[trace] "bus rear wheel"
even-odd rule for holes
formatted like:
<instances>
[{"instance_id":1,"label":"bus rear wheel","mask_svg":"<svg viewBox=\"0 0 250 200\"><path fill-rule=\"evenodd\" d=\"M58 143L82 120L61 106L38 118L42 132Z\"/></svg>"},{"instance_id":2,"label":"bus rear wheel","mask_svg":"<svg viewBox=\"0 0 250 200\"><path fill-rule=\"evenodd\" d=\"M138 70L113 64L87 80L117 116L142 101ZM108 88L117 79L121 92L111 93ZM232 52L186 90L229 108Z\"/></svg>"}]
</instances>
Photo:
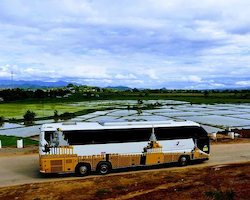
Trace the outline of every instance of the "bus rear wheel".
<instances>
[{"instance_id":1,"label":"bus rear wheel","mask_svg":"<svg viewBox=\"0 0 250 200\"><path fill-rule=\"evenodd\" d=\"M187 156L181 156L178 161L179 166L186 166L189 160Z\"/></svg>"},{"instance_id":2,"label":"bus rear wheel","mask_svg":"<svg viewBox=\"0 0 250 200\"><path fill-rule=\"evenodd\" d=\"M99 162L97 169L99 173L103 175L108 174L111 170L112 168L110 163L108 162L101 162L100 164Z\"/></svg>"},{"instance_id":3,"label":"bus rear wheel","mask_svg":"<svg viewBox=\"0 0 250 200\"><path fill-rule=\"evenodd\" d=\"M89 174L91 170L91 168L89 164L87 163L80 163L76 166L75 171L76 175L79 176L84 176L89 175Z\"/></svg>"}]
</instances>

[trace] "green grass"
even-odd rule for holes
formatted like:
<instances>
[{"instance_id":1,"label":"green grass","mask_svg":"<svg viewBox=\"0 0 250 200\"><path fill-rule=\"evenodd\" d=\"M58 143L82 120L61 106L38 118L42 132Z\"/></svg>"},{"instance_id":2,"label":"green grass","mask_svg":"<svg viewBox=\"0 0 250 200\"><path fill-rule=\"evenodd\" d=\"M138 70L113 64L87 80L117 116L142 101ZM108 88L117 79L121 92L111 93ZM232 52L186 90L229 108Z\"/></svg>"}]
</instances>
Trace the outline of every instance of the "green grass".
<instances>
[{"instance_id":1,"label":"green grass","mask_svg":"<svg viewBox=\"0 0 250 200\"><path fill-rule=\"evenodd\" d=\"M95 193L95 194L97 197L101 197L106 194L108 194L112 191L105 189L98 189Z\"/></svg>"},{"instance_id":2,"label":"green grass","mask_svg":"<svg viewBox=\"0 0 250 200\"><path fill-rule=\"evenodd\" d=\"M23 139L23 145L25 146L38 145L38 141L35 141L30 139L19 137L12 136L0 135L0 139L2 144L2 147L15 146L17 146L17 140L22 139Z\"/></svg>"},{"instance_id":3,"label":"green grass","mask_svg":"<svg viewBox=\"0 0 250 200\"><path fill-rule=\"evenodd\" d=\"M70 112L72 113L87 109L95 109L99 107L88 107L81 105L70 105L73 103L23 103L19 102L21 103L6 103L0 104L0 116L2 116L6 119L16 118L17 119L23 119L23 116L27 110L34 111L32 112L36 113L36 118L40 118L52 116L54 115L54 111L57 110L59 115L64 113L65 112Z\"/></svg>"},{"instance_id":4,"label":"green grass","mask_svg":"<svg viewBox=\"0 0 250 200\"><path fill-rule=\"evenodd\" d=\"M3 116L6 121L13 118L21 120L26 111L29 110L36 113L36 119L47 119L53 116L56 109L60 115L66 112L73 113L77 116L81 114L87 114L91 110L104 110L108 107L113 108L119 104L112 102L105 105L106 107L97 104L93 105L89 103L98 101L97 100L91 99L82 101L85 104L76 104L82 102L79 100L72 101L63 99L51 102L47 101L30 101L7 103L0 103L0 116ZM140 93L126 93L121 95L114 95L106 96L105 99L100 100L136 100L141 99L142 101L149 100L170 100L183 101L201 104L230 103L250 103L250 98L246 98L239 94L229 93L210 93L206 99L203 93L151 93L145 97ZM123 106L127 104L125 103Z\"/></svg>"}]
</instances>

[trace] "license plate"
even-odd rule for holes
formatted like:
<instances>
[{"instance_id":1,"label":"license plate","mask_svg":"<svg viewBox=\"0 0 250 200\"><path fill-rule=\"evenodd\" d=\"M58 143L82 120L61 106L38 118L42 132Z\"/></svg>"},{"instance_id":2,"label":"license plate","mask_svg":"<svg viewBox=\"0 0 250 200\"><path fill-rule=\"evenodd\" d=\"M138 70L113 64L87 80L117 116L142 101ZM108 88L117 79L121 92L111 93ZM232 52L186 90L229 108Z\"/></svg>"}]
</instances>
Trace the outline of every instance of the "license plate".
<instances>
[{"instance_id":1,"label":"license plate","mask_svg":"<svg viewBox=\"0 0 250 200\"><path fill-rule=\"evenodd\" d=\"M208 147L204 147L203 150L204 151L208 151Z\"/></svg>"}]
</instances>

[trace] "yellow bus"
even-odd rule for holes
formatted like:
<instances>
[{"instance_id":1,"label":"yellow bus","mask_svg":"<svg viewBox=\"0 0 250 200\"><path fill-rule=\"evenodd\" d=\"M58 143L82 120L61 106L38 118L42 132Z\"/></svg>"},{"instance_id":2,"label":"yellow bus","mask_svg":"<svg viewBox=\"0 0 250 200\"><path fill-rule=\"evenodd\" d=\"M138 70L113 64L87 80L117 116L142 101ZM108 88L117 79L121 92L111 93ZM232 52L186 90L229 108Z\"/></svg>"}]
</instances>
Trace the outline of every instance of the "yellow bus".
<instances>
[{"instance_id":1,"label":"yellow bus","mask_svg":"<svg viewBox=\"0 0 250 200\"><path fill-rule=\"evenodd\" d=\"M112 169L139 166L146 166L177 162L182 166L187 165L189 161L196 160L208 160L210 156L210 142L207 132L198 124L194 122L182 120L171 120L169 121L156 121L134 122L73 122L46 124L42 125L40 135L39 147L40 169L40 173L75 173L79 176L83 176L87 175L92 171L97 171L101 174L108 174Z\"/></svg>"}]
</instances>

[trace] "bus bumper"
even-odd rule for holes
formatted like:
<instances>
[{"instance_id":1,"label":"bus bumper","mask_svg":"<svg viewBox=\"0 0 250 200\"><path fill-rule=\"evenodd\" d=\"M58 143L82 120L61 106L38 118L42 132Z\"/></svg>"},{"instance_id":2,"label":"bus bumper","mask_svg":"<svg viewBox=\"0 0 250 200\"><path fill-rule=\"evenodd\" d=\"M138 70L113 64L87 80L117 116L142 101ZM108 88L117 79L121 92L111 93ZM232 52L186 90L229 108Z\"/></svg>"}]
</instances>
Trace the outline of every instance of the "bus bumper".
<instances>
[{"instance_id":1,"label":"bus bumper","mask_svg":"<svg viewBox=\"0 0 250 200\"><path fill-rule=\"evenodd\" d=\"M42 155L44 156L40 156L39 160L40 166L40 172L43 173L55 173L70 172L75 171L75 167L78 162L78 160L77 155L64 156L56 155Z\"/></svg>"}]
</instances>

